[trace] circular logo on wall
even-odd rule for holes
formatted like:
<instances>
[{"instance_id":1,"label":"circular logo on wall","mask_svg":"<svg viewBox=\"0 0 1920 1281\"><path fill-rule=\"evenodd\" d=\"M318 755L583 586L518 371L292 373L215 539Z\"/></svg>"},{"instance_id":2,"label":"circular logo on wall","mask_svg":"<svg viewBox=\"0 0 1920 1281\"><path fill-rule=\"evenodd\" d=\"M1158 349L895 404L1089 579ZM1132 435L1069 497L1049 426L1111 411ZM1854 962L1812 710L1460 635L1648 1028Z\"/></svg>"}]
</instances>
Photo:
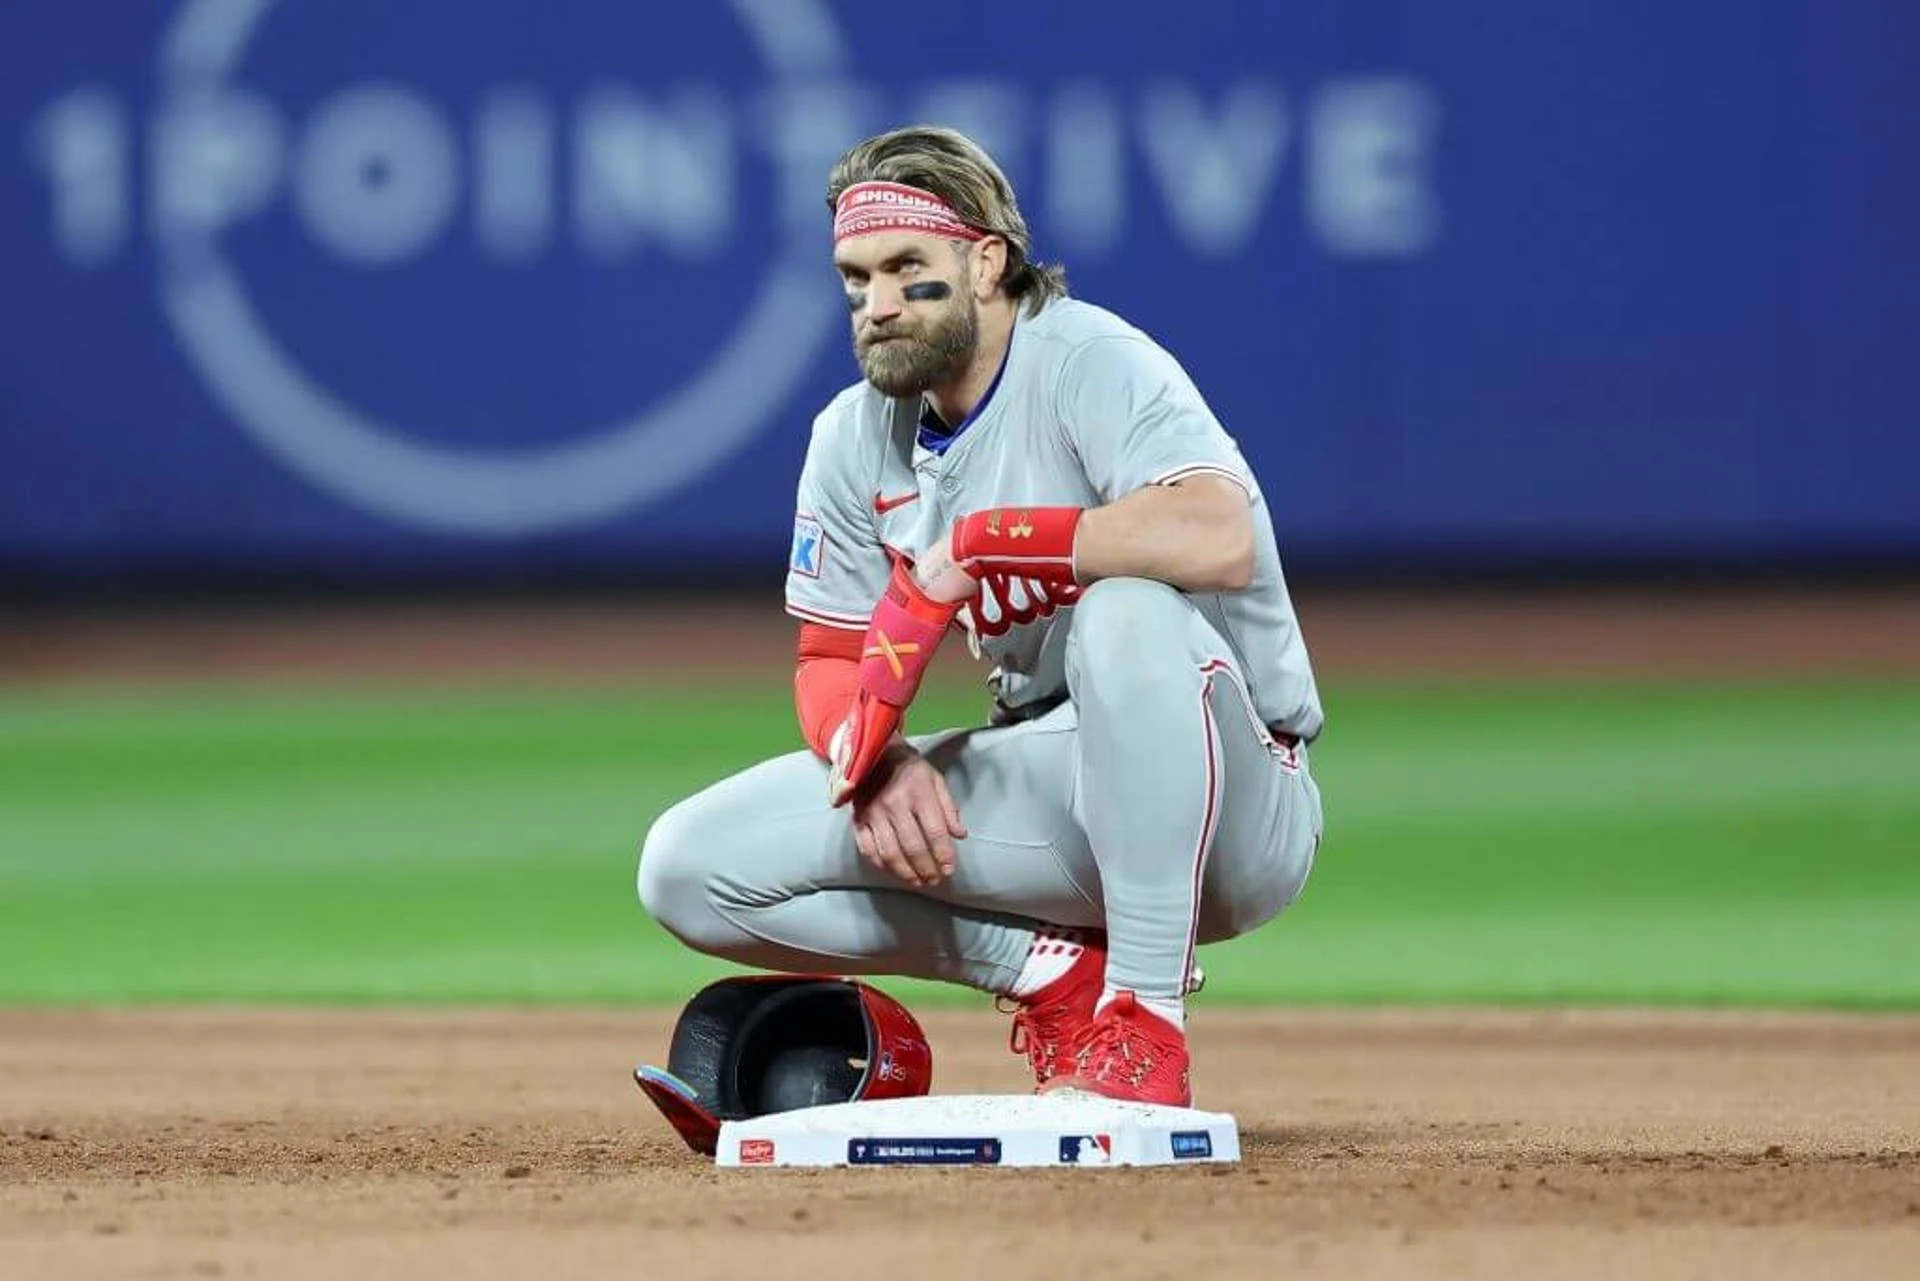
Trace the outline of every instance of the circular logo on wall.
<instances>
[{"instance_id":1,"label":"circular logo on wall","mask_svg":"<svg viewBox=\"0 0 1920 1281\"><path fill-rule=\"evenodd\" d=\"M578 529L627 513L686 485L743 448L797 389L841 320L821 286L820 233L790 228L731 329L684 382L631 414L537 449L486 449L423 440L362 410L312 377L265 323L208 219L157 238L156 252L162 308L199 376L236 423L271 454L331 495L390 520L440 532L475 537L511 537ZM185 0L161 45L162 90L183 109L222 102L257 31L282 0ZM839 32L822 0L730 0L730 8L776 84L833 75L847 60ZM395 250L380 222L341 237L340 247L370 261Z\"/></svg>"}]
</instances>

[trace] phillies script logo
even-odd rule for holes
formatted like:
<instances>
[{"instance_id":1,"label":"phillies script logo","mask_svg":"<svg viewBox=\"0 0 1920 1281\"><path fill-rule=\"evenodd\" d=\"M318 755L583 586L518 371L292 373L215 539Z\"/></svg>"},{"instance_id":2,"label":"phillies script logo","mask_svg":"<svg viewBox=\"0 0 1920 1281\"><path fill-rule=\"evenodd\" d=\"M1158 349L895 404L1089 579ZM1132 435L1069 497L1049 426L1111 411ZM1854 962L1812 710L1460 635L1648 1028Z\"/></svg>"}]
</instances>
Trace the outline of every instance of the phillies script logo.
<instances>
[{"instance_id":1,"label":"phillies script logo","mask_svg":"<svg viewBox=\"0 0 1920 1281\"><path fill-rule=\"evenodd\" d=\"M977 648L981 640L1004 635L1014 627L1049 617L1060 608L1072 605L1080 596L1081 588L1074 584L1050 584L1027 578L1003 574L989 574L981 579L981 591L967 603L958 620L968 634L970 647Z\"/></svg>"}]
</instances>

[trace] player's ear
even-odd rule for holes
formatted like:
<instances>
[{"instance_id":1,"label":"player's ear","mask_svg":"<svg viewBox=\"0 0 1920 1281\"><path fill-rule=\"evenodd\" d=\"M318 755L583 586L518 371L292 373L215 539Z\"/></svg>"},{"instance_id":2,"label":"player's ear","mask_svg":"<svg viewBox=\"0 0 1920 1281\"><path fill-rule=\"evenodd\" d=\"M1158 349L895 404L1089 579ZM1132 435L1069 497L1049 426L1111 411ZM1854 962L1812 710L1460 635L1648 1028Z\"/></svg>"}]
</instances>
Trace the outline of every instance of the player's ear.
<instances>
[{"instance_id":1,"label":"player's ear","mask_svg":"<svg viewBox=\"0 0 1920 1281\"><path fill-rule=\"evenodd\" d=\"M971 259L971 287L976 300L983 302L990 300L998 289L1007 264L1007 243L1001 236L989 236L976 243Z\"/></svg>"}]
</instances>

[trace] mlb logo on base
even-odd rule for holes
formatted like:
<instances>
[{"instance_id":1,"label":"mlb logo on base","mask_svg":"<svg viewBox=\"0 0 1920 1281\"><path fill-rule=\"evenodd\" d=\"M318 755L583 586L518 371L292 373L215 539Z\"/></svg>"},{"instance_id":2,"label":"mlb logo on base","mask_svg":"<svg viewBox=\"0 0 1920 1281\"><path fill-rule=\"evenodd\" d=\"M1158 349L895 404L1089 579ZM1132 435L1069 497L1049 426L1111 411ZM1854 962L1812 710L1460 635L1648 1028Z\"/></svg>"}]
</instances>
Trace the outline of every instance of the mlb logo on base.
<instances>
[{"instance_id":1,"label":"mlb logo on base","mask_svg":"<svg viewBox=\"0 0 1920 1281\"><path fill-rule=\"evenodd\" d=\"M1060 1140L1059 1159L1062 1164L1081 1165L1106 1165L1112 1162L1112 1137L1108 1134L1062 1136Z\"/></svg>"}]
</instances>

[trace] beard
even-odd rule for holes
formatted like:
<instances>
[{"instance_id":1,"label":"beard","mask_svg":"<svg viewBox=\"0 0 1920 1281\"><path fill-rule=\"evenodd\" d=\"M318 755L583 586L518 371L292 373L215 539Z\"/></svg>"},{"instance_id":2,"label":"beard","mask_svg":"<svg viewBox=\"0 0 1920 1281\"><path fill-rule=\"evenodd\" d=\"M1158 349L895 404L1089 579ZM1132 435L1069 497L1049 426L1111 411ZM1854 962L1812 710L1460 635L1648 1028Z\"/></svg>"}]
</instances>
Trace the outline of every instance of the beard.
<instances>
[{"instance_id":1,"label":"beard","mask_svg":"<svg viewBox=\"0 0 1920 1281\"><path fill-rule=\"evenodd\" d=\"M979 330L977 309L971 297L961 296L933 319L909 328L897 323L865 339L856 339L856 356L869 383L888 397L899 398L917 396L964 373L977 351ZM891 339L875 342L875 337Z\"/></svg>"}]
</instances>

